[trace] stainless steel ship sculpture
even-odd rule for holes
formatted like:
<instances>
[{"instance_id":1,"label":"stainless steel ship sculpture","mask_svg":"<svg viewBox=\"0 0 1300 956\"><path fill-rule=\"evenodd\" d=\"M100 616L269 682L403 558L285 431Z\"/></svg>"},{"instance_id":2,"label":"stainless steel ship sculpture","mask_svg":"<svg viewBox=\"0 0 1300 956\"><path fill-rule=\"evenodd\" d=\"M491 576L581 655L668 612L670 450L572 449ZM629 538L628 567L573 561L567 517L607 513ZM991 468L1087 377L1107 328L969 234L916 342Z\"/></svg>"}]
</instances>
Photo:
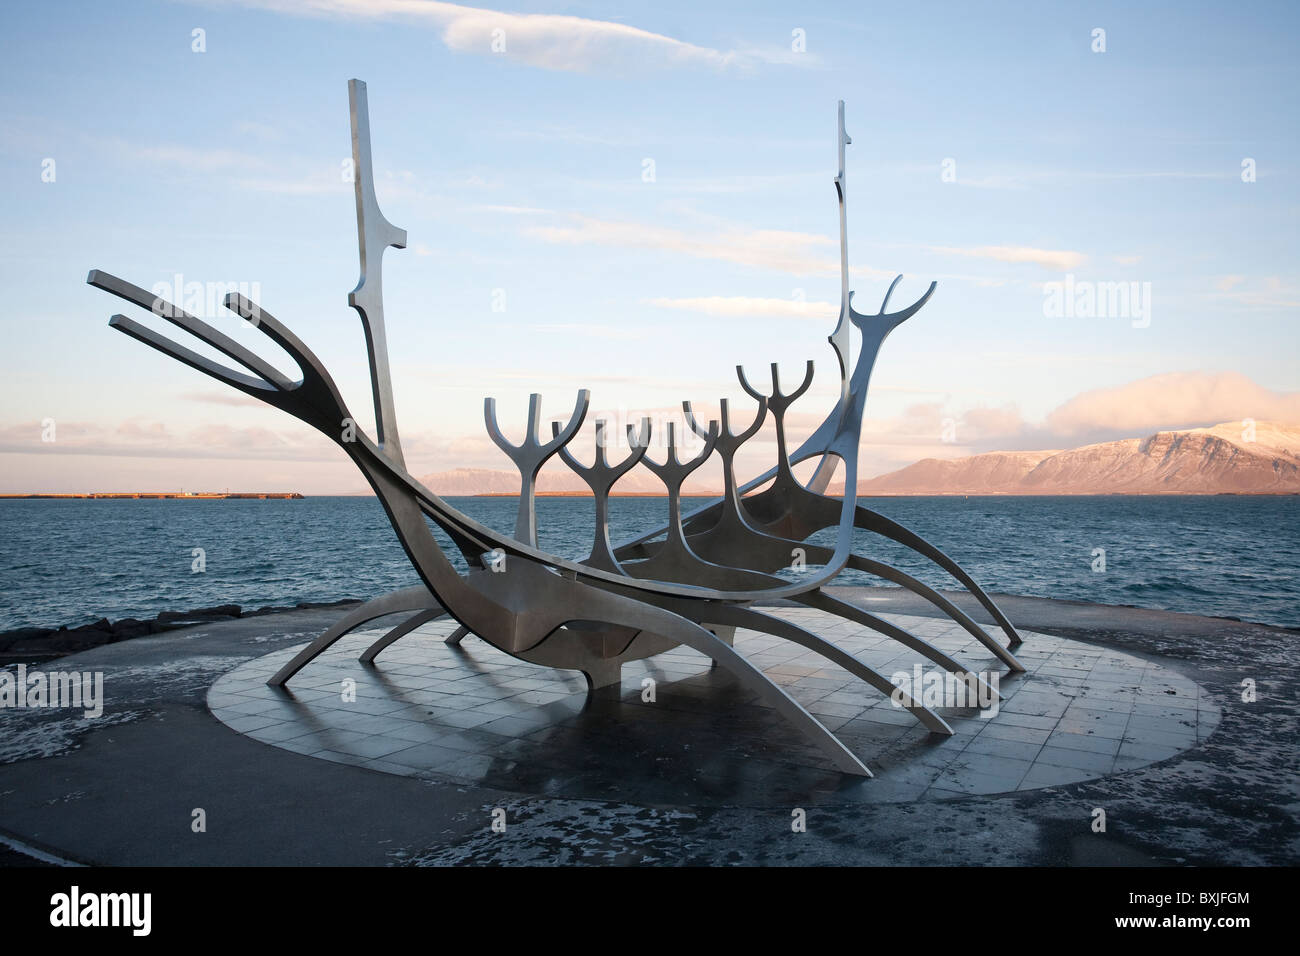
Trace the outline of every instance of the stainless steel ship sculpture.
<instances>
[{"instance_id":1,"label":"stainless steel ship sculpture","mask_svg":"<svg viewBox=\"0 0 1300 956\"><path fill-rule=\"evenodd\" d=\"M514 536L502 535L450 506L409 474L402 454L389 371L381 279L382 256L387 247L405 248L406 232L391 225L379 210L374 189L365 83L349 83L361 278L349 299L365 329L376 421L374 440L360 429L323 364L295 334L258 304L234 293L223 304L285 350L301 371L293 382L263 358L184 310L103 271L91 271L88 283L165 319L217 350L246 371L222 366L119 313L110 326L321 431L352 459L376 493L422 584L375 598L349 613L293 657L269 682L280 686L347 633L375 619L401 612L405 619L364 651L360 661L370 664L384 649L425 623L449 615L460 626L446 641L457 644L470 633L519 660L582 672L593 689L619 682L621 665L684 645L707 655L797 727L844 773L870 777L868 768L821 723L732 646L737 627L792 641L842 667L885 696L894 693L928 731L949 736L954 732L942 716L898 690L886 677L828 640L784 618L756 609L755 602L785 599L882 633L967 682L982 682L972 669L922 638L821 590L848 567L881 578L918 594L963 627L1012 672L1024 670L1012 652L1022 641L1013 625L969 575L932 544L856 500L860 435L870 374L885 337L926 305L936 286L903 310L887 312L896 277L875 315L855 311L848 283L844 108L839 104L837 189L841 248L841 299L838 323L829 338L840 370L840 396L821 424L791 453L785 414L812 382L813 361L794 391L782 391L776 363L771 366L771 392L757 389L738 366L740 385L758 404L750 425L734 431L725 399L717 422L698 423L689 402L683 403L687 423L705 441L702 452L683 462L673 424L668 426L666 461L649 458L650 422L628 429L630 454L615 464L608 461L605 422L596 422L596 460L583 466L566 447L585 422L591 395L582 390L567 424L553 423L549 441L541 434L540 395L531 396L527 432L516 446L498 429L494 399L485 400L485 419L491 439L515 462L522 479ZM534 502L535 478L555 454L586 482L595 497L596 527L590 557L578 563L539 549ZM918 553L949 573L974 596L1000 626L1006 645L938 592L897 568L853 552L855 529L882 536ZM668 523L616 546L608 538L608 497L615 482L640 463L660 478L668 491ZM774 467L742 484L735 473L736 453L771 414L779 449ZM683 515L681 491L685 478L716 451L722 462L725 490L720 500ZM444 531L471 569L462 574L440 546L426 519ZM777 575L802 551L809 569L791 580ZM840 498L825 494L831 478L842 464L845 490ZM791 467L806 461L818 462L809 483L800 483ZM835 528L835 547L813 545L808 537ZM850 326L861 333L859 355L850 363Z\"/></svg>"}]
</instances>

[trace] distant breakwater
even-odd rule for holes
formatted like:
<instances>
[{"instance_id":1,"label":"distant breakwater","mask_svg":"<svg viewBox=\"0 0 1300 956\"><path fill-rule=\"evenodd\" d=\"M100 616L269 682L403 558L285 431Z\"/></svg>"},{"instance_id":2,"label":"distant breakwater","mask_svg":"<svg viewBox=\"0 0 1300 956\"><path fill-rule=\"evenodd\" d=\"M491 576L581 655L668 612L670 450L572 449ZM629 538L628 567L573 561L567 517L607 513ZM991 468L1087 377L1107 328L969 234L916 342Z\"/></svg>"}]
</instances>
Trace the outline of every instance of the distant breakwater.
<instances>
[{"instance_id":1,"label":"distant breakwater","mask_svg":"<svg viewBox=\"0 0 1300 956\"><path fill-rule=\"evenodd\" d=\"M109 492L107 493L0 493L0 500L17 500L34 499L38 500L59 499L87 500L158 499L197 500L249 499L273 499L278 500L305 499L304 495L297 492L243 492L239 493L223 492Z\"/></svg>"}]
</instances>

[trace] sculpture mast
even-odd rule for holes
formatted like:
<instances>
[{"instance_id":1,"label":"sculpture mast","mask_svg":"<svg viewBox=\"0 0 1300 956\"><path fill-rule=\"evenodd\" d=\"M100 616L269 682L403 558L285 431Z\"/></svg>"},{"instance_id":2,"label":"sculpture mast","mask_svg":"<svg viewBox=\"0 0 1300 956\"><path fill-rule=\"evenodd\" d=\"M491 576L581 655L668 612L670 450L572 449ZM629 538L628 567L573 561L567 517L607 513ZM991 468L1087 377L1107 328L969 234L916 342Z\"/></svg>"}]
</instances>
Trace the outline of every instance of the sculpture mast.
<instances>
[{"instance_id":1,"label":"sculpture mast","mask_svg":"<svg viewBox=\"0 0 1300 956\"><path fill-rule=\"evenodd\" d=\"M366 84L358 79L349 80L350 113L360 262L360 279L347 300L360 316L365 333L370 367L376 424L376 442L386 457L402 471L405 465L397 427L385 329L382 286L382 256L387 247L406 248L407 232L394 226L380 212L374 189Z\"/></svg>"},{"instance_id":2,"label":"sculpture mast","mask_svg":"<svg viewBox=\"0 0 1300 956\"><path fill-rule=\"evenodd\" d=\"M837 137L838 169L834 182L837 190L839 217L841 273L841 304L838 323L828 340L835 352L840 365L841 383L840 409L844 408L849 396L849 363L851 347L850 328L850 299L847 245L845 146L853 143L845 128L845 104L841 99L838 103L838 133ZM821 493L825 491L836 469L836 458L824 455L808 485L811 490Z\"/></svg>"},{"instance_id":3,"label":"sculpture mast","mask_svg":"<svg viewBox=\"0 0 1300 956\"><path fill-rule=\"evenodd\" d=\"M845 130L845 104L842 100L838 102L838 170L835 180L838 200L840 240L841 278L841 305L838 324L830 337L830 343L835 350L840 361L842 380L842 399L847 397L850 350L850 297L847 246L845 147L853 142Z\"/></svg>"}]
</instances>

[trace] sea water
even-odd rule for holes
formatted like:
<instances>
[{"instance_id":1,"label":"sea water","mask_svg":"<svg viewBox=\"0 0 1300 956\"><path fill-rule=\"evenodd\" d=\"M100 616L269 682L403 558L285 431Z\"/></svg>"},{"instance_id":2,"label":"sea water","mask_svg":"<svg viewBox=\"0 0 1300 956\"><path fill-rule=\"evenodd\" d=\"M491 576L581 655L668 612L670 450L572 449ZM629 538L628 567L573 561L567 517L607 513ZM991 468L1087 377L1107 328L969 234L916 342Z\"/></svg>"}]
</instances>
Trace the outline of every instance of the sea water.
<instances>
[{"instance_id":1,"label":"sea water","mask_svg":"<svg viewBox=\"0 0 1300 956\"><path fill-rule=\"evenodd\" d=\"M255 607L364 598L419 583L376 499L370 497L313 497L297 500L0 500L0 628L71 625L224 604ZM863 503L912 529L957 560L988 591L1216 615L1294 627L1300 624L1300 498L1252 496L1101 496L1025 497L875 497ZM536 502L542 548L578 560L587 555L593 534L593 504L589 498L553 497ZM943 571L898 545L866 532L856 533L857 552L900 568L935 587L959 587ZM656 527L667 515L663 498L615 498L611 503L611 537L616 541ZM508 535L512 529L518 501L510 497L446 499L464 513ZM838 581L856 584L885 584L865 574L845 572ZM813 539L833 546L833 531Z\"/></svg>"}]
</instances>

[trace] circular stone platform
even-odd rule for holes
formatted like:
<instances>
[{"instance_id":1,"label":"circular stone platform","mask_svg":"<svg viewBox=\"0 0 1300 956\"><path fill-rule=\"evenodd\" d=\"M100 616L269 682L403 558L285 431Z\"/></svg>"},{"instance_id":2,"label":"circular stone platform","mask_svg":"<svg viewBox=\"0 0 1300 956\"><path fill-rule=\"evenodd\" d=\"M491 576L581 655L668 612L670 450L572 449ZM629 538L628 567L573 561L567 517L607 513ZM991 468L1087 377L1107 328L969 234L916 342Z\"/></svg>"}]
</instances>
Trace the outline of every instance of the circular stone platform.
<instances>
[{"instance_id":1,"label":"circular stone platform","mask_svg":"<svg viewBox=\"0 0 1300 956\"><path fill-rule=\"evenodd\" d=\"M821 721L874 772L872 780L841 775L785 721L702 655L685 647L624 667L622 685L589 694L581 674L521 663L471 636L458 648L442 643L455 626L450 620L426 624L386 650L372 667L358 663L358 654L385 631L370 630L347 636L297 674L286 690L269 687L264 681L304 645L276 651L232 670L212 685L206 701L213 714L231 729L274 747L382 772L539 795L669 805L783 806L960 798L1067 784L1142 767L1196 746L1213 732L1222 715L1196 684L1170 669L1122 652L1028 631L1017 654L1029 673L1009 676L988 651L958 625L947 620L894 614L886 617L981 672L998 674L1003 701L991 718L974 709L938 708L956 735L933 736L882 694L809 650L766 635L738 630L735 647ZM781 607L768 611L797 622L858 656L886 677L928 662L887 637L813 610ZM643 681L654 679L654 702L643 700ZM345 681L355 681L355 700L345 700Z\"/></svg>"}]
</instances>

